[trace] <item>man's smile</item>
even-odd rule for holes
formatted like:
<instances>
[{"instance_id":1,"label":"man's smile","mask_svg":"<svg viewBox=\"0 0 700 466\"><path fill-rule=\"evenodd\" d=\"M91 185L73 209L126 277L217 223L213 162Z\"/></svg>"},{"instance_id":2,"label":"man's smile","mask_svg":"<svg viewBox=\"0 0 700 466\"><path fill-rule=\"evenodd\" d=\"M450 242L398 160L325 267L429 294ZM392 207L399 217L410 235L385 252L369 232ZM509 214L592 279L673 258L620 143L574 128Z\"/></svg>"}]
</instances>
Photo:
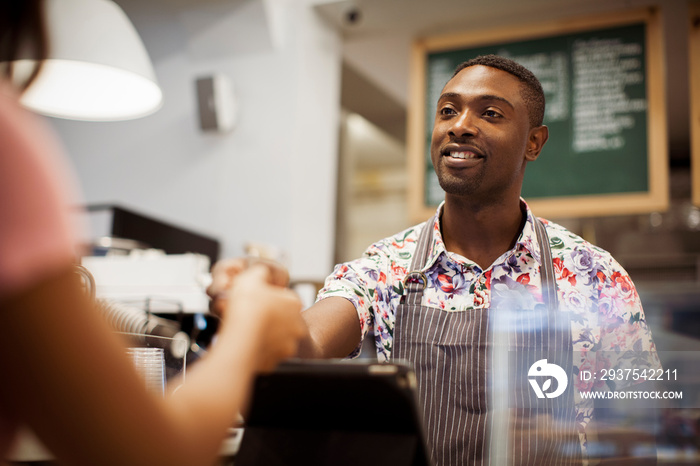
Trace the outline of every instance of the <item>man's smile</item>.
<instances>
[{"instance_id":1,"label":"man's smile","mask_svg":"<svg viewBox=\"0 0 700 466\"><path fill-rule=\"evenodd\" d=\"M443 149L442 153L446 166L453 168L469 168L478 164L484 157L481 151L471 146L463 146L449 145Z\"/></svg>"},{"instance_id":2,"label":"man's smile","mask_svg":"<svg viewBox=\"0 0 700 466\"><path fill-rule=\"evenodd\" d=\"M478 157L479 156L475 153L470 151L451 151L447 154L452 158L465 159L473 159Z\"/></svg>"}]
</instances>

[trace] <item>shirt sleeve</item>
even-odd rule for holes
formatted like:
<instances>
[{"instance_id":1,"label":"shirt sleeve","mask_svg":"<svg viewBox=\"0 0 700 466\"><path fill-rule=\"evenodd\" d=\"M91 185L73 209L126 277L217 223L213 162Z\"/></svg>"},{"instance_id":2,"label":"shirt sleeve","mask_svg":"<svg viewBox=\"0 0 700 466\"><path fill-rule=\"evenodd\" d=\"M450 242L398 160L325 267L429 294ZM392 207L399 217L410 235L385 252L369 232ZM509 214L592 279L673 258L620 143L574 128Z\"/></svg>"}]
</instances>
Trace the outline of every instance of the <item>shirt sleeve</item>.
<instances>
[{"instance_id":1,"label":"shirt sleeve","mask_svg":"<svg viewBox=\"0 0 700 466\"><path fill-rule=\"evenodd\" d=\"M324 287L320 290L317 296L317 301L330 297L341 297L350 301L356 309L361 329L361 339L358 345L348 357L353 358L358 356L367 335L374 326L375 313L379 300L386 295L386 275L383 271L389 259L378 244L374 244L366 251L360 259L336 265L333 272L325 281Z\"/></svg>"}]
</instances>

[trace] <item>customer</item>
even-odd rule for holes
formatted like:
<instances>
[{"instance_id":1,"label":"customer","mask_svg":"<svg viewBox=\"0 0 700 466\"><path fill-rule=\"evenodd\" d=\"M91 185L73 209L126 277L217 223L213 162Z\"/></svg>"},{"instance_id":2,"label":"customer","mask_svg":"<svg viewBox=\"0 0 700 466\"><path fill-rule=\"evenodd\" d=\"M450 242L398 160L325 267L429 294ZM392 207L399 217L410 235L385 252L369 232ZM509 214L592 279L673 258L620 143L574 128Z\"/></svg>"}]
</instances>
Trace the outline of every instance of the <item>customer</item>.
<instances>
[{"instance_id":1,"label":"customer","mask_svg":"<svg viewBox=\"0 0 700 466\"><path fill-rule=\"evenodd\" d=\"M85 295L78 275L72 269L77 256L75 232L69 207L74 201L62 155L53 136L41 120L18 105L19 91L3 78L0 82L0 340L3 344L0 367L0 464L4 461L18 426L29 426L61 464L92 466L177 465L201 466L214 463L228 428L233 425L249 399L252 380L257 372L271 370L279 361L294 354L305 327L300 316L301 303L292 292L272 282L272 272L263 266L254 267L239 276L231 290L216 342L207 355L188 371L186 384L164 398L148 393L126 356L123 345ZM28 47L43 59L43 32L37 0L0 2L0 61L11 60L20 47ZM10 69L4 69L6 79L12 74Z\"/></svg>"}]
</instances>

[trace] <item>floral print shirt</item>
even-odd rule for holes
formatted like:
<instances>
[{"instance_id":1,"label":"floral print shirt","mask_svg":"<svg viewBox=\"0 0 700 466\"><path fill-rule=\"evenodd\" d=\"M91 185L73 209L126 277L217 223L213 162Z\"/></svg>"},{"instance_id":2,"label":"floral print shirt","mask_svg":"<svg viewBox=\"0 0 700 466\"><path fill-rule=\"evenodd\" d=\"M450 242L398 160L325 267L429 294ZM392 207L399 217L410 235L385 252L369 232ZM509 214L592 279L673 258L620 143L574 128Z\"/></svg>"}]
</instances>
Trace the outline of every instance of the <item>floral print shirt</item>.
<instances>
[{"instance_id":1,"label":"floral print shirt","mask_svg":"<svg viewBox=\"0 0 700 466\"><path fill-rule=\"evenodd\" d=\"M360 259L337 265L318 295L318 300L334 296L342 297L354 303L361 325L362 342L349 357L358 356L363 341L370 331L374 337L378 361L389 362L392 350L395 313L403 292L403 281L409 270L422 228L433 228L434 232L427 263L422 270L428 280L423 296L423 305L442 309L446 312L457 312L470 309L498 310L492 299L495 294L508 294L524 308L543 302L540 284L540 253L534 226L535 217L522 199L527 217L525 225L513 249L505 253L485 270L469 259L447 251L441 237L439 217L441 206L434 222L420 224L371 245ZM574 374L584 369L598 370L623 365L625 351L645 352L643 367L660 368L660 364L637 292L629 276L609 253L593 245L559 225L543 219L550 241L557 284L560 309L568 309L572 313L571 327L574 356ZM584 427L592 416L592 400L582 400L579 392L600 389L604 383L575 379L578 422Z\"/></svg>"}]
</instances>

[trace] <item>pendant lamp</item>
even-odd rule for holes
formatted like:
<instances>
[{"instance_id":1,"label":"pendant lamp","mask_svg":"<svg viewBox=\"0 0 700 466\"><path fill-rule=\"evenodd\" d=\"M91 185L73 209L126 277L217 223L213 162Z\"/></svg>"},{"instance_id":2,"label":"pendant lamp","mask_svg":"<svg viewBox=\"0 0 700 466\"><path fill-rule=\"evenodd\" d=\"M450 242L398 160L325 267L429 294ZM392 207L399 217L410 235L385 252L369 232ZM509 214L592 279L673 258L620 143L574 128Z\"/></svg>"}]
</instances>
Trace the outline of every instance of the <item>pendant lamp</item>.
<instances>
[{"instance_id":1,"label":"pendant lamp","mask_svg":"<svg viewBox=\"0 0 700 466\"><path fill-rule=\"evenodd\" d=\"M162 93L146 50L136 30L122 9L111 0L44 0L45 17L49 43L49 56L35 81L22 96L21 103L35 112L54 117L78 120L97 121L115 121L139 118L155 112L162 104ZM31 71L34 61L25 59L16 61L15 68L18 73Z\"/></svg>"}]
</instances>

